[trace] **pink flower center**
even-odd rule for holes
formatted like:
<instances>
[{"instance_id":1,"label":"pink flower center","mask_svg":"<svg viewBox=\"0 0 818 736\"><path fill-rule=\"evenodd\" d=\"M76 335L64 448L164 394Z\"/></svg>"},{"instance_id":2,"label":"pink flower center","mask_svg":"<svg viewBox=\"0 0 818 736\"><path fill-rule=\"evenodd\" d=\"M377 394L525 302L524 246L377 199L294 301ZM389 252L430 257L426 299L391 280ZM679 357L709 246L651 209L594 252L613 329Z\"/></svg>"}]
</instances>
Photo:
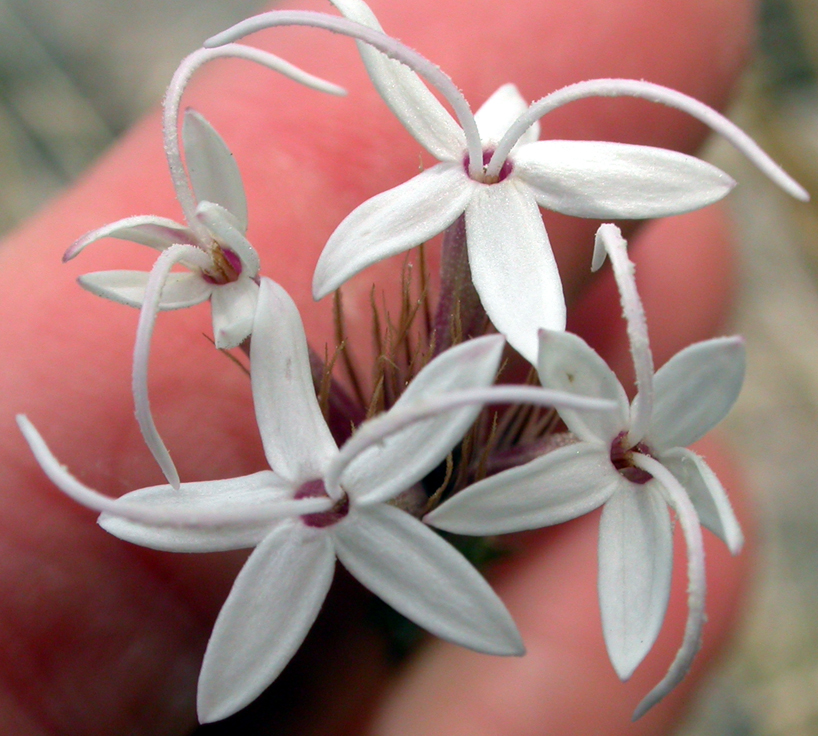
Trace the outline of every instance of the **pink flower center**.
<instances>
[{"instance_id":1,"label":"pink flower center","mask_svg":"<svg viewBox=\"0 0 818 736\"><path fill-rule=\"evenodd\" d=\"M328 527L341 521L349 513L349 497L345 494L338 500L332 508L327 511L303 515L301 518L305 525L316 528ZM315 479L306 482L299 487L294 495L294 499L328 497L323 479Z\"/></svg>"},{"instance_id":2,"label":"pink flower center","mask_svg":"<svg viewBox=\"0 0 818 736\"><path fill-rule=\"evenodd\" d=\"M653 457L650 448L645 444L641 442L629 448L627 441L627 431L622 431L613 441L611 445L610 458L613 465L627 480L637 484L644 484L653 478L651 474L633 464L633 453L635 452Z\"/></svg>"},{"instance_id":3,"label":"pink flower center","mask_svg":"<svg viewBox=\"0 0 818 736\"><path fill-rule=\"evenodd\" d=\"M235 282L242 273L242 262L238 255L228 248L219 245L215 245L211 252L212 266L202 273L203 278L209 283L216 285L222 285Z\"/></svg>"},{"instance_id":4,"label":"pink flower center","mask_svg":"<svg viewBox=\"0 0 818 736\"><path fill-rule=\"evenodd\" d=\"M485 171L494 153L494 149L485 149L482 154L483 176L476 180L486 184L495 184L504 180L513 172L513 165L510 159L506 159L497 175L491 177L485 176ZM469 172L470 160L468 153L466 153L463 160L463 165L467 173L471 176Z\"/></svg>"}]
</instances>

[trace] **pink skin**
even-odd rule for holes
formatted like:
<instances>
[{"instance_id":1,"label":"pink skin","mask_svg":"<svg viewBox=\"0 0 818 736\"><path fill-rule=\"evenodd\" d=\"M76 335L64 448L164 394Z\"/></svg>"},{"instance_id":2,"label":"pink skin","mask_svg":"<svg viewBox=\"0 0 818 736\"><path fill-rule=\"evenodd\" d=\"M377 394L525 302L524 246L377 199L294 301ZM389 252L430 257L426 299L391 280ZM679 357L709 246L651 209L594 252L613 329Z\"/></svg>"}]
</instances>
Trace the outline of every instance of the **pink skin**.
<instances>
[{"instance_id":1,"label":"pink skin","mask_svg":"<svg viewBox=\"0 0 818 736\"><path fill-rule=\"evenodd\" d=\"M113 495L162 480L134 425L129 368L137 312L93 297L74 285L75 276L90 270L146 267L152 258L137 246L102 244L65 266L59 258L75 237L99 225L140 212L179 218L162 152L157 114L138 126L78 184L8 238L0 251L5 274L0 325L3 346L0 520L0 709L5 730L23 736L58 733L98 736L128 732L184 734L193 726L196 676L210 627L245 553L188 556L155 553L112 539L94 524L93 515L61 497L37 467L12 422L16 412L28 413L59 456L86 482ZM391 679L375 636L359 621L360 595L333 594L319 627L286 679L290 689L273 688L267 702L282 733L317 734L360 733L373 717L377 734L664 733L708 661L730 631L750 555L732 559L720 544L708 545L709 621L696 670L677 692L634 727L627 718L639 698L660 678L678 644L685 613L683 583L676 586L667 625L655 649L628 685L618 684L604 653L595 594L596 519L590 518L519 538L522 554L493 572L493 579L520 626L530 654L521 660L489 659L434 641ZM228 142L238 159L249 195L250 239L259 250L265 273L279 280L301 307L308 335L317 348L331 339L330 300L314 305L309 294L312 268L329 233L355 205L417 172L418 148L371 90L352 44L316 31L285 30L257 40L291 61L349 87L350 99L327 98L244 62L219 62L197 76L186 103L203 111ZM579 79L599 76L648 77L720 107L744 61L753 17L745 0L690 0L670 6L645 0L578 0L572 3L517 0L498 7L495 0L391 2L371 3L384 26L444 67L476 107L500 84L513 79L528 99ZM252 414L249 382L200 336L210 331L206 307L163 316L155 341L151 393L159 426L185 480L231 477L266 467ZM717 332L730 298L729 236L720 210L714 209L646 227L633 243L658 366L685 344ZM702 128L679 114L634 100L580 102L543 119L543 137L595 138L660 145L691 151L701 142ZM595 223L547 214L549 231L571 299L578 298L587 283ZM394 284L400 264L397 259L368 269L345 289L349 328L362 362L370 360L366 303L371 283ZM715 449L702 449L731 491L745 525L747 520L735 476ZM611 337L594 336L617 366L627 364L621 324ZM604 273L587 297L612 316L619 314ZM589 335L600 318L576 317L575 328Z\"/></svg>"}]
</instances>

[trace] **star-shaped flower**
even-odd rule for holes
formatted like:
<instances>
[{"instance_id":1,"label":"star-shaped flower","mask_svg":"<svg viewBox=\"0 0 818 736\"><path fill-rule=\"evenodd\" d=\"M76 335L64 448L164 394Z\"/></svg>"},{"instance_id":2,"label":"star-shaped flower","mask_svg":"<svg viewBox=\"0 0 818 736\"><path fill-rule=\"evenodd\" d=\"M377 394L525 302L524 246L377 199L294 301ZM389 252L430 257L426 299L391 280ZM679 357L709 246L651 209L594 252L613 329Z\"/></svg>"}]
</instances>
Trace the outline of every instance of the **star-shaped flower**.
<instances>
[{"instance_id":1,"label":"star-shaped flower","mask_svg":"<svg viewBox=\"0 0 818 736\"><path fill-rule=\"evenodd\" d=\"M657 217L691 211L720 199L734 186L733 180L717 168L681 153L651 147L589 141L538 141L538 118L558 106L582 97L627 95L641 97L682 109L722 133L790 192L804 199L807 193L768 158L741 130L706 105L665 87L633 80L593 80L559 90L527 107L513 85L503 85L474 116L461 93L444 73L420 55L381 32L377 19L363 0L331 0L353 25L316 12L270 11L248 19L205 41L205 47L216 47L268 27L291 25L314 26L357 38L364 62L377 90L412 135L441 162L402 185L365 201L338 226L321 254L313 279L313 296L319 300L367 266L429 240L465 214L468 255L473 281L487 315L509 343L531 362L536 362L539 328L564 329L565 307L561 284L538 206L576 216L604 219ZM457 124L418 77L420 73L451 105L458 119Z\"/></svg>"},{"instance_id":2,"label":"star-shaped flower","mask_svg":"<svg viewBox=\"0 0 818 736\"><path fill-rule=\"evenodd\" d=\"M620 382L598 354L577 336L562 332L541 332L538 372L543 386L616 401L619 410L608 414L582 414L562 409L560 416L579 441L546 454L528 464L499 473L460 492L424 519L435 527L463 534L497 534L541 527L575 518L604 504L600 525L599 552L599 594L605 640L614 669L626 681L653 645L661 627L669 600L672 563L672 531L667 504L677 512L688 544L690 611L683 644L665 679L643 700L635 715L641 715L682 679L698 647L703 620L705 586L700 523L717 534L734 554L741 550L742 534L723 487L703 458L686 448L713 428L733 406L743 381L745 362L743 341L735 336L693 344L676 355L654 375L645 322L624 240L613 225L603 225L598 235L595 268L604 260L603 245L610 254L620 288L635 363L639 392L630 406Z\"/></svg>"},{"instance_id":3,"label":"star-shaped flower","mask_svg":"<svg viewBox=\"0 0 818 736\"><path fill-rule=\"evenodd\" d=\"M219 348L235 347L250 334L258 289L256 281L260 266L258 255L246 238L247 206L240 175L235 160L221 137L199 113L189 109L185 112L183 127L184 151L196 203L187 226L158 216L142 216L127 218L90 232L76 241L63 257L66 261L75 257L88 245L102 238L111 237L132 241L165 252L175 245L186 245L198 250L180 250L178 259L189 271L168 273L162 285L158 306L160 310L180 309L211 300L214 338ZM94 294L138 308L143 306L149 273L138 271L117 270L92 273L79 277L79 283Z\"/></svg>"},{"instance_id":4,"label":"star-shaped flower","mask_svg":"<svg viewBox=\"0 0 818 736\"><path fill-rule=\"evenodd\" d=\"M345 94L343 89L303 71L272 54L233 43L219 49L201 49L187 56L175 73L164 102L164 137L170 172L187 224L152 215L126 218L90 232L78 239L63 256L67 262L96 240L111 237L135 242L161 251L151 273L123 270L90 273L80 277L78 283L94 294L141 309L134 354L134 393L137 419L148 446L171 484L178 487L179 476L153 421L148 400L147 375L150 344L157 311L184 308L210 300L215 347L223 349L236 347L251 334L258 292L259 256L245 236L247 228L247 202L237 163L223 139L200 113L187 109L182 124L183 164L178 137L179 104L187 83L198 67L215 58L234 57L258 62L312 88L334 94ZM190 269L186 272L171 272L177 263Z\"/></svg>"},{"instance_id":5,"label":"star-shaped flower","mask_svg":"<svg viewBox=\"0 0 818 736\"><path fill-rule=\"evenodd\" d=\"M368 265L429 240L465 213L469 263L475 288L491 321L516 349L532 363L536 361L538 328L564 329L565 306L560 279L538 206L575 216L599 219L652 218L692 211L720 199L735 185L731 178L713 166L677 152L662 149L606 142L539 140L539 124L535 118L498 160L494 155L512 125L529 109L513 84L502 85L474 115L479 137L480 159L476 161L463 131L412 70L363 43L357 44L375 87L407 129L440 163L402 185L370 199L350 214L333 233L316 267L313 285L315 299L325 296ZM377 19L363 0L331 0L346 17L380 30Z\"/></svg>"},{"instance_id":6,"label":"star-shaped flower","mask_svg":"<svg viewBox=\"0 0 818 736\"><path fill-rule=\"evenodd\" d=\"M167 218L149 215L126 218L86 233L66 251L63 261L71 260L94 241L110 237L138 243L163 252L178 244L193 246L202 253L181 249L176 260L188 267L190 272L168 273L157 296L157 308L161 310L179 309L211 300L214 338L218 348L235 347L250 334L258 287L256 282L260 267L258 255L245 236L248 222L246 197L236 161L222 138L201 114L189 109L185 112L182 129L184 164L180 151L177 126L181 97L190 78L199 67L214 58L235 57L260 63L312 88L333 94L346 94L342 88L307 73L272 54L232 43L219 49L201 49L192 53L180 64L169 87L164 106L165 148L176 193L188 224L184 225ZM137 308L142 308L149 274L141 271L109 271L87 274L79 278L79 283L92 293Z\"/></svg>"},{"instance_id":7,"label":"star-shaped flower","mask_svg":"<svg viewBox=\"0 0 818 736\"><path fill-rule=\"evenodd\" d=\"M474 420L480 406L468 406L409 425L351 458L339 452L322 416L314 390L303 326L294 303L279 285L262 278L251 349L251 371L256 414L270 470L230 480L182 484L177 491L166 485L138 490L113 501L82 486L61 467L25 418L19 422L41 464L55 483L79 501L104 511L99 524L116 536L150 548L181 552L204 552L255 546L218 616L205 656L199 683L198 707L202 722L224 718L253 700L275 679L297 649L317 616L333 576L336 557L366 586L411 620L444 638L482 652L519 656L524 649L512 619L484 579L456 550L416 518L388 503L438 466ZM389 413L373 420L383 423L408 405L456 390L486 387L492 383L502 354L504 338L494 335L464 343L440 355L419 373Z\"/></svg>"}]
</instances>

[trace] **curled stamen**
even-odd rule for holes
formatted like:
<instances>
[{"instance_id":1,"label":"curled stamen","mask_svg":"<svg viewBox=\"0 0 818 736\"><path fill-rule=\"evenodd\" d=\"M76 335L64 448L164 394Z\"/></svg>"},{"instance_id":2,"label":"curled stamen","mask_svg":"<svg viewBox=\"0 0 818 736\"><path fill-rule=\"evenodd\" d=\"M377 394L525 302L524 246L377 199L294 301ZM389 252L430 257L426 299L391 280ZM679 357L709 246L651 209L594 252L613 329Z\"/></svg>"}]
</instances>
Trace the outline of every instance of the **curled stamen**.
<instances>
[{"instance_id":1,"label":"curled stamen","mask_svg":"<svg viewBox=\"0 0 818 736\"><path fill-rule=\"evenodd\" d=\"M362 425L340 450L328 467L324 480L327 491L331 497L341 497L342 491L339 481L344 470L357 456L371 447L380 444L389 436L417 422L434 417L444 412L477 404L508 403L529 403L540 406L596 411L615 411L615 402L602 399L588 398L560 391L529 386L503 386L454 391L425 400L419 400L374 418Z\"/></svg>"},{"instance_id":2,"label":"curled stamen","mask_svg":"<svg viewBox=\"0 0 818 736\"><path fill-rule=\"evenodd\" d=\"M519 139L532 124L546 114L568 103L590 97L608 97L629 96L644 99L680 110L699 120L729 141L775 183L795 198L804 201L809 200L809 194L777 164L741 129L715 110L703 103L678 91L657 84L636 80L618 79L589 80L566 86L532 103L527 112L520 116L502 138L487 169L487 175L496 175Z\"/></svg>"},{"instance_id":3,"label":"curled stamen","mask_svg":"<svg viewBox=\"0 0 818 736\"><path fill-rule=\"evenodd\" d=\"M216 285L221 285L234 282L238 279L242 272L243 268L241 258L228 248L217 245L210 252L212 263L209 269L202 272L203 278L209 283Z\"/></svg>"},{"instance_id":4,"label":"curled stamen","mask_svg":"<svg viewBox=\"0 0 818 736\"><path fill-rule=\"evenodd\" d=\"M331 94L343 95L347 92L342 88L304 71L275 55L258 49L237 44L232 44L216 49L199 49L190 54L180 63L167 90L164 101L163 125L165 150L174 187L185 217L190 226L204 242L210 242L210 234L196 219L196 201L182 161L179 140L178 125L179 109L182 95L194 72L208 61L218 58L239 58L258 63L282 74L306 86Z\"/></svg>"},{"instance_id":5,"label":"curled stamen","mask_svg":"<svg viewBox=\"0 0 818 736\"><path fill-rule=\"evenodd\" d=\"M442 70L424 57L395 39L381 32L343 18L309 11L270 11L245 20L205 41L205 48L217 47L263 29L280 26L311 26L354 38L369 44L391 58L401 62L426 79L428 83L435 87L450 104L465 134L470 165L470 175L474 178L482 177L482 147L475 119L468 104L460 91Z\"/></svg>"}]
</instances>

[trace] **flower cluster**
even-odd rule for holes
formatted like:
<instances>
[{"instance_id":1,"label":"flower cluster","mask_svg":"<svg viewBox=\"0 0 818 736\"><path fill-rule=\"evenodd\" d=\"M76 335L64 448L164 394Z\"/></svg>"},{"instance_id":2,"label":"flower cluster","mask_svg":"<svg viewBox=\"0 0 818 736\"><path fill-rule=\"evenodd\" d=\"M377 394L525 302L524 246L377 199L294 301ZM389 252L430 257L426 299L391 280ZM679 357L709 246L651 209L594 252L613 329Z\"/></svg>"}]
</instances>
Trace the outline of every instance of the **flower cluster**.
<instances>
[{"instance_id":1,"label":"flower cluster","mask_svg":"<svg viewBox=\"0 0 818 736\"><path fill-rule=\"evenodd\" d=\"M744 345L737 336L711 340L686 347L655 373L645 318L625 242L615 225L600 226L591 262L594 270L611 261L627 324L638 389L632 402L612 370L582 339L565 331L566 309L560 278L538 208L594 219L642 219L684 213L720 200L735 182L714 166L675 151L609 142L539 140L539 118L564 104L593 95L642 97L681 109L723 134L783 188L802 200L807 194L734 125L705 105L673 90L634 80L601 79L574 84L527 105L513 84L502 85L475 114L450 79L429 61L385 34L363 0L332 0L342 16L280 10L256 16L218 35L182 62L163 104L166 153L185 224L154 216L133 216L80 236L64 255L68 261L97 240L112 237L147 245L160 253L150 273L111 271L84 275L79 285L95 294L141 310L134 350L133 385L137 421L168 483L134 491L114 500L82 484L59 463L27 417L17 421L42 469L65 494L99 513L104 530L137 545L176 553L253 549L220 612L205 653L199 681L198 708L202 723L223 719L251 702L279 675L305 638L329 590L337 558L361 583L405 617L439 637L487 654L520 656L525 646L510 614L474 565L434 529L481 537L558 524L602 506L599 540L599 591L604 637L615 673L627 680L656 641L668 606L672 563L672 511L679 520L688 548L689 616L682 645L667 675L637 708L637 718L681 681L698 649L705 615L705 579L701 524L719 536L735 555L742 547L742 534L724 489L703 458L686 448L722 420L738 397L744 374ZM259 63L326 94L344 92L273 55L234 42L249 33L272 26L311 26L354 38L373 84L406 128L439 163L410 180L361 204L337 226L316 264L312 293L319 300L373 263L408 250L445 231L441 291L433 320L427 289L413 308L406 282L401 322L380 345L391 374L376 376L369 399L351 368L352 397L332 375L333 361L322 361L309 349L298 309L281 286L261 274L260 256L246 238L248 210L239 169L226 143L199 112L185 111L179 136L180 99L193 72L210 59L231 56ZM207 302L211 304L215 347L248 354L256 417L269 469L231 479L182 483L150 413L147 366L156 313ZM534 366L540 386L493 385L510 349ZM423 81L450 103L456 121Z\"/></svg>"}]
</instances>

